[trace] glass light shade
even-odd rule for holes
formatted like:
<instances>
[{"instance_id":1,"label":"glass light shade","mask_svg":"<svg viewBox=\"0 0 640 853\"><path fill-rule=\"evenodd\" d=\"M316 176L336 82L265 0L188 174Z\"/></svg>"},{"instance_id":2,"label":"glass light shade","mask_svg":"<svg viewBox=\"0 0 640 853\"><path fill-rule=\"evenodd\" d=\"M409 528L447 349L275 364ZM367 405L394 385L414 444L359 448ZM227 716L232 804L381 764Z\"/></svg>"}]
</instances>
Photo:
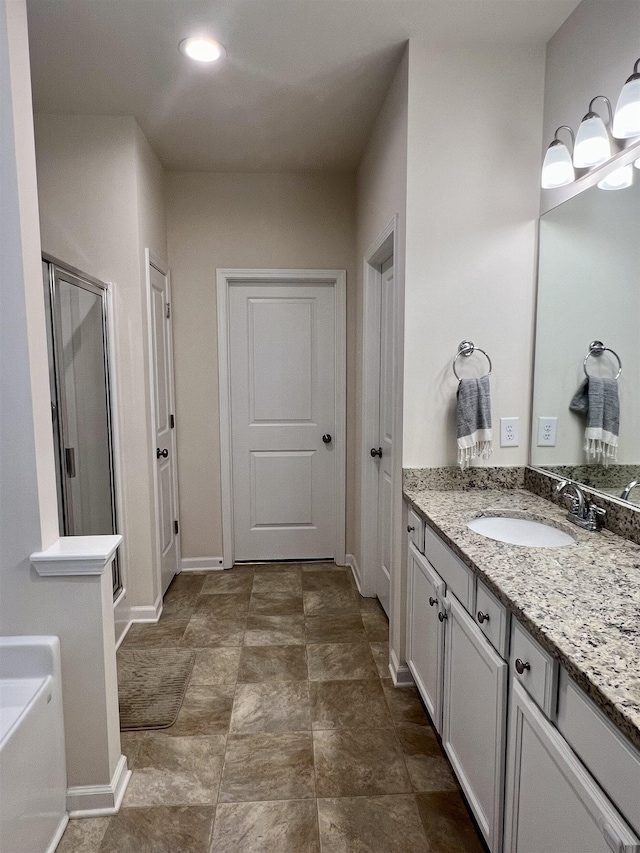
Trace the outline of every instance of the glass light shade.
<instances>
[{"instance_id":1,"label":"glass light shade","mask_svg":"<svg viewBox=\"0 0 640 853\"><path fill-rule=\"evenodd\" d=\"M633 183L633 172L631 163L612 172L599 182L597 185L600 189L607 190L617 190L630 187Z\"/></svg>"},{"instance_id":2,"label":"glass light shade","mask_svg":"<svg viewBox=\"0 0 640 853\"><path fill-rule=\"evenodd\" d=\"M624 139L640 135L640 74L633 74L625 84L620 94L615 111L612 127L612 132L615 137Z\"/></svg>"},{"instance_id":3,"label":"glass light shade","mask_svg":"<svg viewBox=\"0 0 640 853\"><path fill-rule=\"evenodd\" d=\"M224 56L226 52L223 46L212 39L201 37L185 38L179 45L179 49L183 54L192 59L201 62L215 62Z\"/></svg>"},{"instance_id":4,"label":"glass light shade","mask_svg":"<svg viewBox=\"0 0 640 853\"><path fill-rule=\"evenodd\" d=\"M589 113L580 124L576 138L573 156L573 163L576 168L591 168L606 162L611 156L611 143L607 129L601 118L593 113Z\"/></svg>"},{"instance_id":5,"label":"glass light shade","mask_svg":"<svg viewBox=\"0 0 640 853\"><path fill-rule=\"evenodd\" d=\"M565 144L555 139L548 148L544 160L542 170L541 186L546 189L556 188L570 184L575 180L575 173L570 154Z\"/></svg>"}]
</instances>

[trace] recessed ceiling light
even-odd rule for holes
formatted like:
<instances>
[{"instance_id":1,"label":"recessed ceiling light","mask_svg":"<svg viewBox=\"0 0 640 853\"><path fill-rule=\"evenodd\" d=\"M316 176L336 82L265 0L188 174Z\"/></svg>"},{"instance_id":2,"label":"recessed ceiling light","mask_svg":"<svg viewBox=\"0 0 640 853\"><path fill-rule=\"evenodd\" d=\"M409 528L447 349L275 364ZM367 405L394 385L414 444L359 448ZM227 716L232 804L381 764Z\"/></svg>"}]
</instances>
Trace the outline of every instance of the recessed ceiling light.
<instances>
[{"instance_id":1,"label":"recessed ceiling light","mask_svg":"<svg viewBox=\"0 0 640 853\"><path fill-rule=\"evenodd\" d=\"M214 62L224 57L226 53L225 48L220 44L212 39L204 37L191 37L180 42L179 47L180 51L186 56L194 60L201 62Z\"/></svg>"}]
</instances>

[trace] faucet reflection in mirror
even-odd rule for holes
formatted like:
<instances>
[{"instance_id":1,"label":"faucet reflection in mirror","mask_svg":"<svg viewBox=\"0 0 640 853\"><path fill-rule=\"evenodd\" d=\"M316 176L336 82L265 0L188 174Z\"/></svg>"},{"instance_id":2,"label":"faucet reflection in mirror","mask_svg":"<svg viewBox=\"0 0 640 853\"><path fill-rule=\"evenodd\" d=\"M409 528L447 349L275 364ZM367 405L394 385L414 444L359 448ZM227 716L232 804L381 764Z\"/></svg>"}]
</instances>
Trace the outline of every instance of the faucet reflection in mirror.
<instances>
[{"instance_id":1,"label":"faucet reflection in mirror","mask_svg":"<svg viewBox=\"0 0 640 853\"><path fill-rule=\"evenodd\" d=\"M603 192L594 185L546 213L540 220L539 265L531 460L532 465L604 492L620 500L628 485L640 478L640 283L640 179L623 192ZM585 456L585 416L569 411L569 405L584 376L585 352L589 374L601 380L612 380L618 375L620 436L617 462L605 466ZM538 428L540 418L557 418L556 436L552 444ZM640 505L640 487L625 493L624 500ZM592 351L588 343L605 343Z\"/></svg>"}]
</instances>

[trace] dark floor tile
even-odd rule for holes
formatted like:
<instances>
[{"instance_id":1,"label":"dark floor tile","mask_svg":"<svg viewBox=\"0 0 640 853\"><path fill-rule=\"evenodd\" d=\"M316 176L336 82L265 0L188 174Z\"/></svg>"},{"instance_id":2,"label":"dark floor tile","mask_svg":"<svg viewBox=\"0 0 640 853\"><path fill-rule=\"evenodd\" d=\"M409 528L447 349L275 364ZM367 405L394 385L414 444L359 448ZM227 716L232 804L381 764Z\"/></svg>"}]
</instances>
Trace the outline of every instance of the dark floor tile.
<instances>
[{"instance_id":1,"label":"dark floor tile","mask_svg":"<svg viewBox=\"0 0 640 853\"><path fill-rule=\"evenodd\" d=\"M391 682L383 682L383 688L391 716L395 723L408 722L428 726L430 723L416 687L395 687Z\"/></svg>"},{"instance_id":2,"label":"dark floor tile","mask_svg":"<svg viewBox=\"0 0 640 853\"><path fill-rule=\"evenodd\" d=\"M229 735L219 798L220 802L298 799L315 797L315 780L312 735L306 732L286 732L261 734Z\"/></svg>"},{"instance_id":3,"label":"dark floor tile","mask_svg":"<svg viewBox=\"0 0 640 853\"><path fill-rule=\"evenodd\" d=\"M170 600L175 597L182 596L197 596L201 591L207 577L206 573L182 572L174 577L164 596L164 600Z\"/></svg>"},{"instance_id":4,"label":"dark floor tile","mask_svg":"<svg viewBox=\"0 0 640 853\"><path fill-rule=\"evenodd\" d=\"M195 595L187 595L185 596L174 596L172 599L163 601L163 607L160 619L161 622L183 619L187 620L192 616L195 609L198 597Z\"/></svg>"},{"instance_id":5,"label":"dark floor tile","mask_svg":"<svg viewBox=\"0 0 640 853\"><path fill-rule=\"evenodd\" d=\"M450 765L443 753L434 730L430 725L419 725L415 723L406 722L397 724L396 729L414 791L458 791L458 785Z\"/></svg>"},{"instance_id":6,"label":"dark floor tile","mask_svg":"<svg viewBox=\"0 0 640 853\"><path fill-rule=\"evenodd\" d=\"M198 597L194 613L193 615L197 618L215 619L230 618L245 618L248 612L250 597L250 593L241 593L208 595L202 595Z\"/></svg>"},{"instance_id":7,"label":"dark floor tile","mask_svg":"<svg viewBox=\"0 0 640 853\"><path fill-rule=\"evenodd\" d=\"M379 617L383 617L387 619L385 612L377 597L367 597L359 596L358 602L361 613L370 613Z\"/></svg>"},{"instance_id":8,"label":"dark floor tile","mask_svg":"<svg viewBox=\"0 0 640 853\"><path fill-rule=\"evenodd\" d=\"M195 616L190 619L180 643L181 647L194 648L207 648L219 646L241 646L245 637L246 617L236 617L204 618Z\"/></svg>"},{"instance_id":9,"label":"dark floor tile","mask_svg":"<svg viewBox=\"0 0 640 853\"><path fill-rule=\"evenodd\" d=\"M318 797L335 797L406 793L411 792L411 785L400 746L394 734L387 729L355 729L357 730L317 731L313 735Z\"/></svg>"},{"instance_id":10,"label":"dark floor tile","mask_svg":"<svg viewBox=\"0 0 640 853\"><path fill-rule=\"evenodd\" d=\"M258 684L238 684L236 688L230 729L232 733L277 732L305 731L311 729L308 682L273 682Z\"/></svg>"},{"instance_id":11,"label":"dark floor tile","mask_svg":"<svg viewBox=\"0 0 640 853\"><path fill-rule=\"evenodd\" d=\"M372 642L370 646L377 669L380 679L391 680L391 674L389 668L389 642Z\"/></svg>"},{"instance_id":12,"label":"dark floor tile","mask_svg":"<svg viewBox=\"0 0 640 853\"><path fill-rule=\"evenodd\" d=\"M309 674L309 679L313 681L356 680L375 679L378 673L369 644L365 643L343 643L339 644L313 644L308 646L307 650Z\"/></svg>"},{"instance_id":13,"label":"dark floor tile","mask_svg":"<svg viewBox=\"0 0 640 853\"><path fill-rule=\"evenodd\" d=\"M351 588L339 589L307 590L303 592L304 604L304 612L306 617L323 616L327 614L337 614L343 616L351 614L355 616L360 614L355 592Z\"/></svg>"},{"instance_id":14,"label":"dark floor tile","mask_svg":"<svg viewBox=\"0 0 640 853\"><path fill-rule=\"evenodd\" d=\"M316 807L314 800L289 801L227 804L220 804L217 809L211 853L320 853Z\"/></svg>"},{"instance_id":15,"label":"dark floor tile","mask_svg":"<svg viewBox=\"0 0 640 853\"><path fill-rule=\"evenodd\" d=\"M271 563L260 563L252 564L255 573L280 573L285 572L300 573L301 567L299 563L282 563L275 562Z\"/></svg>"},{"instance_id":16,"label":"dark floor tile","mask_svg":"<svg viewBox=\"0 0 640 853\"><path fill-rule=\"evenodd\" d=\"M223 594L250 594L253 582L253 572L241 572L234 569L209 573L205 579L201 592L202 595Z\"/></svg>"},{"instance_id":17,"label":"dark floor tile","mask_svg":"<svg viewBox=\"0 0 640 853\"><path fill-rule=\"evenodd\" d=\"M370 642L385 642L389 640L389 623L385 613L381 607L380 612L366 611L361 613L365 631Z\"/></svg>"},{"instance_id":18,"label":"dark floor tile","mask_svg":"<svg viewBox=\"0 0 640 853\"><path fill-rule=\"evenodd\" d=\"M240 660L241 647L222 647L197 649L195 662L190 681L190 685L226 684L235 684L237 677Z\"/></svg>"},{"instance_id":19,"label":"dark floor tile","mask_svg":"<svg viewBox=\"0 0 640 853\"><path fill-rule=\"evenodd\" d=\"M323 853L433 853L420 820L414 795L383 796L331 799L321 799L317 800L320 832Z\"/></svg>"},{"instance_id":20,"label":"dark floor tile","mask_svg":"<svg viewBox=\"0 0 640 853\"><path fill-rule=\"evenodd\" d=\"M348 728L392 727L392 723L379 679L363 681L343 681L309 682L312 719L313 730Z\"/></svg>"},{"instance_id":21,"label":"dark floor tile","mask_svg":"<svg viewBox=\"0 0 640 853\"><path fill-rule=\"evenodd\" d=\"M166 805L215 805L225 752L226 736L221 734L203 737L175 737L162 732L148 732L141 746L123 803L123 807L136 807Z\"/></svg>"},{"instance_id":22,"label":"dark floor tile","mask_svg":"<svg viewBox=\"0 0 640 853\"><path fill-rule=\"evenodd\" d=\"M347 569L343 571L323 571L303 572L301 577L302 583L302 589L305 591L331 591L331 590L352 592L352 585Z\"/></svg>"},{"instance_id":23,"label":"dark floor tile","mask_svg":"<svg viewBox=\"0 0 640 853\"><path fill-rule=\"evenodd\" d=\"M302 615L294 616L255 616L249 615L247 622L244 642L245 646L264 646L269 645L273 646L286 645L304 645L305 639L305 623Z\"/></svg>"},{"instance_id":24,"label":"dark floor tile","mask_svg":"<svg viewBox=\"0 0 640 853\"><path fill-rule=\"evenodd\" d=\"M254 574L253 579L252 591L255 593L285 593L301 595L302 590L301 573L297 571L289 571L287 572L258 572Z\"/></svg>"},{"instance_id":25,"label":"dark floor tile","mask_svg":"<svg viewBox=\"0 0 640 853\"><path fill-rule=\"evenodd\" d=\"M167 807L137 808L121 808L120 812L111 818L100 848L100 853L163 853L208 853L215 811L214 807L191 806L187 807Z\"/></svg>"},{"instance_id":26,"label":"dark floor tile","mask_svg":"<svg viewBox=\"0 0 640 853\"><path fill-rule=\"evenodd\" d=\"M62 838L56 849L56 853L98 853L109 823L109 817L95 818L73 819L69 821Z\"/></svg>"},{"instance_id":27,"label":"dark floor tile","mask_svg":"<svg viewBox=\"0 0 640 853\"><path fill-rule=\"evenodd\" d=\"M355 615L326 614L318 616L305 617L306 643L339 643L344 642L367 641L362 620L359 614Z\"/></svg>"},{"instance_id":28,"label":"dark floor tile","mask_svg":"<svg viewBox=\"0 0 640 853\"><path fill-rule=\"evenodd\" d=\"M127 758L127 765L129 770L133 770L142 741L146 735L146 731L128 731L120 733L121 751Z\"/></svg>"},{"instance_id":29,"label":"dark floor tile","mask_svg":"<svg viewBox=\"0 0 640 853\"><path fill-rule=\"evenodd\" d=\"M319 571L326 572L333 572L344 573L351 570L347 567L343 566L339 566L332 562L321 561L317 562L309 562L300 564L303 572L315 572Z\"/></svg>"},{"instance_id":30,"label":"dark floor tile","mask_svg":"<svg viewBox=\"0 0 640 853\"><path fill-rule=\"evenodd\" d=\"M167 619L162 620L157 623L136 623L131 626L120 648L123 650L137 648L173 648L178 647L187 627L189 620L185 618Z\"/></svg>"},{"instance_id":31,"label":"dark floor tile","mask_svg":"<svg viewBox=\"0 0 640 853\"><path fill-rule=\"evenodd\" d=\"M234 694L234 686L227 684L217 685L190 685L186 692L184 700L176 721L172 726L164 731L173 736L187 736L221 734L226 734L230 720Z\"/></svg>"},{"instance_id":32,"label":"dark floor tile","mask_svg":"<svg viewBox=\"0 0 640 853\"><path fill-rule=\"evenodd\" d=\"M303 604L301 592L252 592L249 610L250 615L265 615L280 616L303 615Z\"/></svg>"},{"instance_id":33,"label":"dark floor tile","mask_svg":"<svg viewBox=\"0 0 640 853\"><path fill-rule=\"evenodd\" d=\"M308 679L307 660L304 646L293 645L283 646L246 646L242 648L242 653L238 675L238 681L244 683L278 681L304 681Z\"/></svg>"},{"instance_id":34,"label":"dark floor tile","mask_svg":"<svg viewBox=\"0 0 640 853\"><path fill-rule=\"evenodd\" d=\"M456 792L438 792L416 794L418 808L430 845L431 853L484 853L484 847L472 820L460 794Z\"/></svg>"}]
</instances>

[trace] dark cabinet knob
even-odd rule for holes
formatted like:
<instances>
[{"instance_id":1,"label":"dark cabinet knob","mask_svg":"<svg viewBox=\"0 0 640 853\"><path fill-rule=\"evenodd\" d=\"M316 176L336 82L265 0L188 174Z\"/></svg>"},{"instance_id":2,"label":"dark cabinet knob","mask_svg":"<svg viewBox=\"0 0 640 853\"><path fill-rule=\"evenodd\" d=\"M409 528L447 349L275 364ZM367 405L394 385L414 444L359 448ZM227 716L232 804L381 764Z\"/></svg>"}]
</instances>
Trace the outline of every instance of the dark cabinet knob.
<instances>
[{"instance_id":1,"label":"dark cabinet knob","mask_svg":"<svg viewBox=\"0 0 640 853\"><path fill-rule=\"evenodd\" d=\"M438 617L441 622L444 622L448 617L446 613L447 612L440 612L438 613Z\"/></svg>"},{"instance_id":2,"label":"dark cabinet knob","mask_svg":"<svg viewBox=\"0 0 640 853\"><path fill-rule=\"evenodd\" d=\"M430 606L435 606L433 605L437 604L437 598L431 597L429 597L429 602Z\"/></svg>"},{"instance_id":3,"label":"dark cabinet knob","mask_svg":"<svg viewBox=\"0 0 640 853\"><path fill-rule=\"evenodd\" d=\"M482 625L485 621L489 621L489 614L486 614L481 611L478 611L477 616L478 622Z\"/></svg>"},{"instance_id":4,"label":"dark cabinet knob","mask_svg":"<svg viewBox=\"0 0 640 853\"><path fill-rule=\"evenodd\" d=\"M324 434L322 437L322 441L326 444L332 443L331 442L333 437L329 434Z\"/></svg>"},{"instance_id":5,"label":"dark cabinet knob","mask_svg":"<svg viewBox=\"0 0 640 853\"><path fill-rule=\"evenodd\" d=\"M410 533L414 531L415 531L415 526L409 525L407 527L407 532Z\"/></svg>"},{"instance_id":6,"label":"dark cabinet knob","mask_svg":"<svg viewBox=\"0 0 640 853\"><path fill-rule=\"evenodd\" d=\"M377 457L381 458L382 456L382 448L380 447L378 448L371 448L370 453L373 458Z\"/></svg>"},{"instance_id":7,"label":"dark cabinet knob","mask_svg":"<svg viewBox=\"0 0 640 853\"><path fill-rule=\"evenodd\" d=\"M524 662L518 658L515 662L515 667L518 674L522 675L526 670L530 670L530 666L529 662Z\"/></svg>"},{"instance_id":8,"label":"dark cabinet knob","mask_svg":"<svg viewBox=\"0 0 640 853\"><path fill-rule=\"evenodd\" d=\"M156 454L157 458L158 459L162 457L162 458L166 458L169 456L169 452L167 448L163 449L157 448Z\"/></svg>"}]
</instances>

